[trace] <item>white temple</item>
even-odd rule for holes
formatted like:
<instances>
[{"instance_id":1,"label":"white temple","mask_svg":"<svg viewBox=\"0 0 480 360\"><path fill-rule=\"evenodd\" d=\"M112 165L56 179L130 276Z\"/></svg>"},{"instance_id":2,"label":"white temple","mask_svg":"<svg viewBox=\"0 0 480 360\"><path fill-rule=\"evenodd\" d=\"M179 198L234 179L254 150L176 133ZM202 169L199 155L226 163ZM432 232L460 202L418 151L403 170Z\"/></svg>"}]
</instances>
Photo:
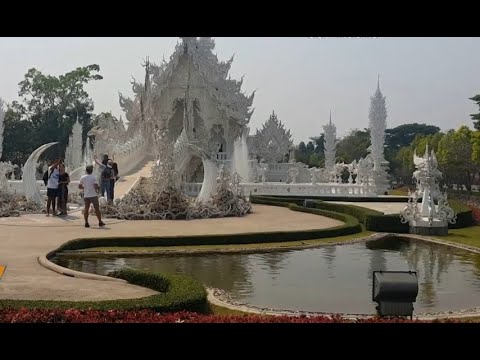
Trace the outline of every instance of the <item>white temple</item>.
<instances>
[{"instance_id":1,"label":"white temple","mask_svg":"<svg viewBox=\"0 0 480 360\"><path fill-rule=\"evenodd\" d=\"M371 99L369 122L372 143L369 155L350 164L336 163L336 128L330 116L329 121L324 127L325 168L311 168L294 160L294 146L290 132L273 111L263 126L250 136L248 125L253 112L252 108L254 93L247 95L241 91L243 79L235 80L228 75L233 59L222 63L213 52L216 44L212 38L183 37L177 44L168 62L164 60L158 65L146 59L144 63L145 77L143 82L132 81L133 98L128 98L119 93L119 101L128 123L127 128L110 114L101 114L96 117L94 127L87 135L87 142L80 160L81 126L77 123L73 129L66 155L70 172L92 162L92 154L100 156L107 154L117 163L122 174L127 174L143 162L154 160L153 174L158 174L163 160L171 155L179 185L186 195L206 201L217 187L217 175L220 168L235 176L236 181L240 180L245 194L367 197L382 194L389 188L385 167L389 165L384 158L383 150L387 116L384 97L378 83L376 93ZM32 169L44 147L37 149L25 167L24 189L29 198L38 202L39 198L35 186ZM173 154L165 154L167 148L172 150ZM169 147L161 146L163 142L169 142Z\"/></svg>"}]
</instances>

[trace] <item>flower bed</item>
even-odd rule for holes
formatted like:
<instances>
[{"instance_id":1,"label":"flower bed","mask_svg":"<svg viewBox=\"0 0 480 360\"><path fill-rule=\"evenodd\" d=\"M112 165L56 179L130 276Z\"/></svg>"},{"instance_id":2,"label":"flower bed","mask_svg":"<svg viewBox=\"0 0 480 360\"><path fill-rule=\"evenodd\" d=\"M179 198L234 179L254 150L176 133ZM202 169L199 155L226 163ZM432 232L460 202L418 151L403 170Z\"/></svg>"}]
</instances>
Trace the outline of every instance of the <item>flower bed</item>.
<instances>
[{"instance_id":1,"label":"flower bed","mask_svg":"<svg viewBox=\"0 0 480 360\"><path fill-rule=\"evenodd\" d=\"M236 316L203 314L188 312L164 313L160 313L150 310L127 311L123 310L110 310L106 311L92 310L78 310L74 309L60 310L38 309L6 309L0 310L0 323L424 323L428 321L412 320L404 318L392 318L392 319L373 317L365 319L352 320L343 318L339 316L330 317L324 316L314 316L310 317L304 316L295 317L291 316L270 316L252 315ZM460 322L457 320L443 320L447 322Z\"/></svg>"}]
</instances>

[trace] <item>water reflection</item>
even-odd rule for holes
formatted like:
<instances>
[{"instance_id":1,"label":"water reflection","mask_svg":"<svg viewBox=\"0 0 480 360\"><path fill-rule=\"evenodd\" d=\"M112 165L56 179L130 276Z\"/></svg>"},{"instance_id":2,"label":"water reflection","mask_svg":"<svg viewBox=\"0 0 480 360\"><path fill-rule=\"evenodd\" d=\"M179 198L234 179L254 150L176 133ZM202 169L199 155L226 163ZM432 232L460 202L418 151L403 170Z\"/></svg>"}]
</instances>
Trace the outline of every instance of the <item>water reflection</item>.
<instances>
[{"instance_id":1,"label":"water reflection","mask_svg":"<svg viewBox=\"0 0 480 360\"><path fill-rule=\"evenodd\" d=\"M432 311L442 311L474 307L480 305L480 255L441 245L408 240L386 239L346 245L328 246L316 249L240 255L226 254L194 256L119 258L69 258L63 255L56 260L60 265L88 272L104 274L112 270L127 267L152 271L190 274L207 285L228 290L234 299L260 306L296 310L362 313L374 313L375 306L371 301L371 280L373 271L382 270L417 271L419 279L419 293L415 307L415 312Z\"/></svg>"}]
</instances>

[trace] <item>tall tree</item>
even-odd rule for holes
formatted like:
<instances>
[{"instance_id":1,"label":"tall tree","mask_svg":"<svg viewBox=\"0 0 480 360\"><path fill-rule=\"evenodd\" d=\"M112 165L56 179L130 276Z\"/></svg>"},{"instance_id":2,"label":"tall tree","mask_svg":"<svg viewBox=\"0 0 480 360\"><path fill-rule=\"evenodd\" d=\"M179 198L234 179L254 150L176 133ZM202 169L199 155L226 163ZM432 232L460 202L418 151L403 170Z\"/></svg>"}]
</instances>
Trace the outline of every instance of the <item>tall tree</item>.
<instances>
[{"instance_id":1,"label":"tall tree","mask_svg":"<svg viewBox=\"0 0 480 360\"><path fill-rule=\"evenodd\" d=\"M337 162L342 162L349 163L362 157L365 157L368 153L368 148L371 144L370 137L370 133L368 129L361 130L357 129L354 129L346 136L340 140L338 142L336 154L337 158Z\"/></svg>"},{"instance_id":2,"label":"tall tree","mask_svg":"<svg viewBox=\"0 0 480 360\"><path fill-rule=\"evenodd\" d=\"M472 114L470 115L472 119L473 121L474 119L474 127L476 130L480 130L480 112L477 114ZM475 101L478 107L479 105L479 110L480 108L480 94L468 99Z\"/></svg>"},{"instance_id":3,"label":"tall tree","mask_svg":"<svg viewBox=\"0 0 480 360\"><path fill-rule=\"evenodd\" d=\"M101 80L102 76L98 74L100 69L98 65L93 64L84 67L80 67L63 75L58 76L46 75L34 68L29 69L23 80L19 84L20 88L19 93L20 101L14 101L9 108L14 112L6 123L5 130L5 142L14 147L6 148L6 158L15 158L19 162L24 162L29 155L26 149L16 149L15 144L16 139L19 135L19 126L22 131L31 127L29 138L33 148L49 142L56 141L60 142L60 146L53 148L45 155L51 157L63 157L70 133L78 115L79 121L83 128L83 140L90 128L90 122L94 105L84 87L89 81ZM26 120L30 125L18 124ZM13 153L18 154L13 157Z\"/></svg>"},{"instance_id":4,"label":"tall tree","mask_svg":"<svg viewBox=\"0 0 480 360\"><path fill-rule=\"evenodd\" d=\"M467 188L467 190L471 190L471 186L474 176L477 172L478 168L473 160L473 132L466 126L461 126L457 131L451 130L441 138L438 144L438 160L445 179L446 183L451 184L464 184Z\"/></svg>"}]
</instances>

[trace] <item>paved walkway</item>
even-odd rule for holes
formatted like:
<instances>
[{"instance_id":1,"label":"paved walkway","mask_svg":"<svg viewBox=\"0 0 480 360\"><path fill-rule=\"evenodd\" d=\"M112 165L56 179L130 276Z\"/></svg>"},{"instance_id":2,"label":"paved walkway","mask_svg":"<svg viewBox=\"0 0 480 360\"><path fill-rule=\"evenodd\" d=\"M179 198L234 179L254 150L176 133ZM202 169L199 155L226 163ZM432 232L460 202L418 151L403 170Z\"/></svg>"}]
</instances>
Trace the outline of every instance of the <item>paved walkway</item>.
<instances>
[{"instance_id":1,"label":"paved walkway","mask_svg":"<svg viewBox=\"0 0 480 360\"><path fill-rule=\"evenodd\" d=\"M27 215L16 218L0 218L0 265L8 265L5 273L0 281L0 298L13 299L74 300L74 301L101 300L144 297L156 293L151 290L124 283L75 278L62 275L45 268L38 263L38 257L44 255L70 240L83 237L140 236L211 234L228 234L244 232L256 232L324 228L341 225L340 221L311 214L291 211L286 208L258 205L254 205L252 214L242 218L233 218L179 221L124 221L109 219L105 221L107 225L104 229L99 229L92 217L90 221L91 228L87 229L83 227L83 221L81 212L75 212L64 218L41 215ZM148 175L151 164L148 163L134 175L125 177L125 181L117 189L118 197L131 186L139 175Z\"/></svg>"},{"instance_id":2,"label":"paved walkway","mask_svg":"<svg viewBox=\"0 0 480 360\"><path fill-rule=\"evenodd\" d=\"M368 208L374 210L381 212L385 214L398 214L404 209L407 204L406 202L402 203L390 202L348 202L330 201L333 203L351 205Z\"/></svg>"}]
</instances>

